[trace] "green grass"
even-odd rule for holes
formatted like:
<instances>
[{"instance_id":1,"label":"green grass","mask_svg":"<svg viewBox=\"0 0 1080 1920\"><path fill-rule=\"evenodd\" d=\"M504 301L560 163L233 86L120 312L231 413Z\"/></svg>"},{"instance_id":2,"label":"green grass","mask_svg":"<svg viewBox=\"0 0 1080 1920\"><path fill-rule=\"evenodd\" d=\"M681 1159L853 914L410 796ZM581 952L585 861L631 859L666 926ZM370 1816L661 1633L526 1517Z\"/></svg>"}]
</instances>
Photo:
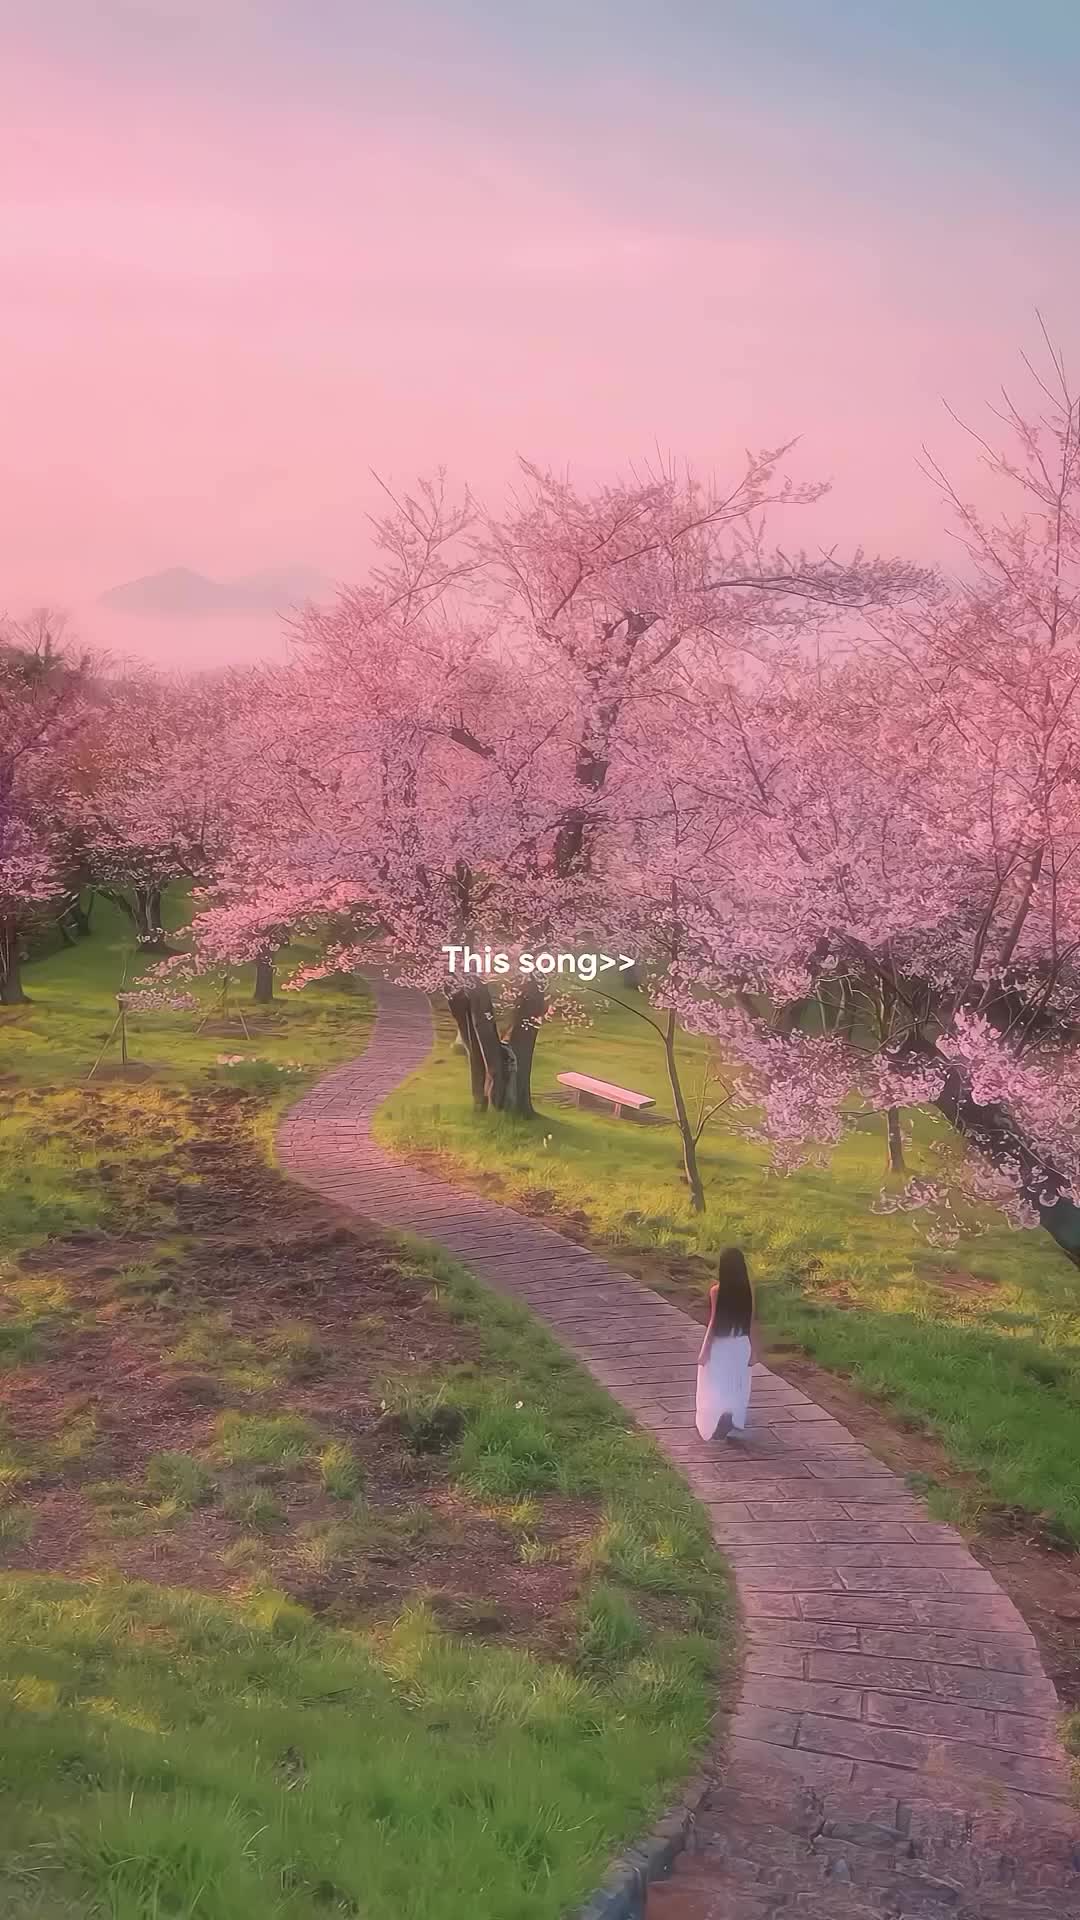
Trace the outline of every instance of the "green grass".
<instances>
[{"instance_id":1,"label":"green grass","mask_svg":"<svg viewBox=\"0 0 1080 1920\"><path fill-rule=\"evenodd\" d=\"M0 1575L0 1902L6 1917L78 1914L109 1920L320 1920L329 1911L377 1920L556 1920L596 1883L613 1851L657 1812L705 1738L718 1680L732 1672L737 1648L729 1576L712 1549L705 1517L650 1443L515 1304L492 1296L458 1265L420 1242L403 1242L404 1269L433 1294L429 1309L470 1328L483 1351L445 1376L386 1382L387 1405L414 1416L417 1436L439 1407L456 1418L435 1424L460 1487L515 1492L517 1522L535 1518L527 1497L553 1487L602 1501L602 1528L582 1551L588 1574L569 1654L558 1661L441 1631L421 1600L395 1620L348 1631L330 1629L258 1581L260 1538L285 1525L285 1512L264 1488L243 1486L225 1501L248 1534L232 1553L257 1584L230 1602L108 1578L92 1585L30 1575ZM316 1435L294 1416L230 1414L217 1421L208 1454L225 1465L281 1467L309 1457ZM313 1571L350 1559L374 1538L409 1540L410 1515L381 1516L355 1504L341 1525L311 1528L305 1544ZM191 1508L214 1496L206 1464L181 1453L152 1459L143 1498ZM315 1456L323 1475L346 1466L343 1449ZM139 1504L128 1499L127 1530L137 1531Z\"/></svg>"},{"instance_id":2,"label":"green grass","mask_svg":"<svg viewBox=\"0 0 1080 1920\"><path fill-rule=\"evenodd\" d=\"M219 987L213 980L180 985L200 999L200 1012L133 1012L127 1021L130 1059L153 1068L155 1080L166 1084L211 1075L273 1094L277 1107L296 1097L296 1091L347 1055L362 1051L373 1012L367 992L338 981L316 984L299 993L282 991L279 983L312 954L300 944L279 955L272 1024L262 1024L267 1009L252 1006L253 968L238 968L230 987L228 1032L194 1031L205 1013L216 1028ZM30 1005L0 1011L0 1043L4 1072L34 1086L55 1087L61 1080L85 1081L106 1042L116 1017L116 992L139 987L142 974L157 962L138 953L125 915L100 897L93 904L91 935L25 967L24 982ZM163 912L169 931L181 929L187 905L180 890L166 895ZM218 1066L219 1055L244 1055L245 1064L232 1069ZM101 1070L120 1064L116 1041L104 1055ZM250 1038L245 1038L238 1016L249 1022ZM299 1061L300 1072L288 1071L288 1063Z\"/></svg>"},{"instance_id":3,"label":"green grass","mask_svg":"<svg viewBox=\"0 0 1080 1920\"><path fill-rule=\"evenodd\" d=\"M139 1586L82 1588L52 1579L0 1581L0 1799L5 1821L0 1886L5 1916L108 1916L110 1920L310 1920L337 1912L378 1920L459 1920L462 1914L520 1920L559 1915L579 1896L633 1810L644 1818L652 1797L645 1782L682 1763L685 1726L641 1705L685 1691L683 1675L643 1649L616 1609L593 1608L593 1641L609 1685L507 1651L474 1648L438 1633L423 1609L413 1609L381 1640L327 1632L269 1591L244 1608Z\"/></svg>"},{"instance_id":4,"label":"green grass","mask_svg":"<svg viewBox=\"0 0 1080 1920\"><path fill-rule=\"evenodd\" d=\"M504 1192L539 1209L586 1215L593 1234L614 1253L648 1250L669 1261L739 1242L752 1257L760 1313L770 1342L793 1345L936 1435L957 1468L976 1475L988 1501L1042 1516L1048 1528L1080 1544L1080 1284L1076 1273L1042 1232L1015 1232L991 1222L947 1252L926 1245L907 1216L870 1210L884 1178L883 1122L852 1131L827 1166L780 1178L767 1174L765 1151L714 1124L700 1147L709 1210L703 1219L689 1212L675 1126L642 1125L556 1102L556 1072L580 1070L654 1095L659 1113L670 1110L663 1059L655 1034L623 1007L601 1007L585 1030L552 1025L541 1034L534 1079L540 1118L534 1123L472 1112L463 1059L451 1051L452 1029L440 1015L438 1041L429 1063L379 1109L376 1135L400 1154L439 1151L466 1177L500 1176ZM929 1147L947 1134L930 1116L917 1116L908 1160L913 1169L933 1164ZM680 1049L690 1091L700 1086L705 1047L687 1036ZM984 1291L956 1291L941 1283L956 1268L987 1283Z\"/></svg>"},{"instance_id":5,"label":"green grass","mask_svg":"<svg viewBox=\"0 0 1080 1920\"><path fill-rule=\"evenodd\" d=\"M214 1457L224 1465L271 1466L291 1466L307 1461L313 1450L318 1436L309 1422L295 1415L268 1416L242 1413L231 1409L220 1417L215 1428Z\"/></svg>"},{"instance_id":6,"label":"green grass","mask_svg":"<svg viewBox=\"0 0 1080 1920\"><path fill-rule=\"evenodd\" d=\"M389 1409L405 1406L416 1428L434 1409L457 1417L443 1429L458 1436L449 1444L449 1461L462 1486L473 1494L502 1504L510 1521L527 1534L536 1514L529 1497L553 1491L603 1500L602 1526L582 1552L587 1565L606 1581L617 1581L629 1594L674 1596L684 1629L708 1628L724 1645L731 1638L731 1590L727 1571L711 1547L707 1518L651 1442L518 1305L485 1289L460 1265L427 1243L404 1236L401 1242L416 1273L432 1277L445 1312L483 1334L484 1366L462 1366L439 1381L386 1382L384 1396Z\"/></svg>"},{"instance_id":7,"label":"green grass","mask_svg":"<svg viewBox=\"0 0 1080 1920\"><path fill-rule=\"evenodd\" d=\"M107 1213L117 1215L117 1195L99 1173L123 1158L123 1213L140 1226L168 1221L167 1209L156 1208L145 1192L155 1174L168 1168L169 1152L154 1141L163 1123L180 1127L174 1095L219 1084L243 1085L259 1097L259 1136L265 1151L272 1156L275 1123L281 1111L327 1068L363 1050L373 1017L367 992L337 982L277 996L271 1026L252 1026L250 1042L237 1027L230 1035L196 1032L202 1014L159 1012L129 1016L129 1056L150 1071L139 1081L87 1080L115 1021L117 990L137 984L141 957L133 947L128 924L118 909L99 899L94 904L91 936L24 968L29 1006L0 1010L0 1053L6 1085L0 1098L0 1259L13 1248L101 1224ZM7 1350L29 1352L34 1320L46 1311L37 1308L0 1332L0 1369ZM85 1132L85 1087L100 1091L111 1126L102 1138ZM231 1003L254 1022L262 1010L250 1006L253 969L238 970ZM183 922L184 899L167 896L165 918L174 928ZM280 957L279 979L309 956L298 946ZM256 1060L256 1067L219 1066L219 1055L237 1053ZM205 1010L213 1008L216 988L204 982L197 989ZM102 1061L101 1073L120 1064L115 1044Z\"/></svg>"},{"instance_id":8,"label":"green grass","mask_svg":"<svg viewBox=\"0 0 1080 1920\"><path fill-rule=\"evenodd\" d=\"M162 1345L162 1367L212 1371L243 1403L207 1417L188 1451L158 1452L135 1481L93 1481L94 1427L75 1408L32 1461L0 1448L0 1546L19 1544L23 1490L42 1472L75 1471L107 1535L134 1540L144 1566L180 1529L233 1523L219 1557L235 1584L226 1597L139 1583L107 1570L89 1580L0 1572L0 1912L23 1920L325 1920L331 1913L381 1920L555 1920L578 1903L685 1777L738 1653L729 1572L713 1551L706 1519L652 1445L527 1316L429 1247L408 1242L400 1257L431 1317L467 1326L476 1359L436 1375L410 1371L383 1383L387 1412L400 1414L400 1446L424 1474L437 1459L462 1510L492 1511L520 1542L523 1569L568 1555L580 1559L581 1601L558 1656L471 1636L465 1605L454 1633L438 1626L435 1600L335 1628L273 1588L264 1565L290 1533L289 1506L305 1484L333 1509L294 1532L296 1555L313 1573L358 1573L373 1546L404 1556L453 1522L420 1502L382 1511L347 1443L289 1409L289 1383L317 1380L325 1362L317 1330L298 1323L235 1330L226 1308L191 1312ZM371 1010L364 996L330 990L281 1003L284 1024L245 1042L195 1035L192 1015L133 1016L130 1052L153 1068L151 1081L102 1083L99 1135L81 1133L84 1080L109 1028L126 956L127 928L99 901L91 939L26 969L33 1004L2 1021L8 1083L0 1110L0 1152L20 1175L0 1196L0 1277L7 1300L0 1366L44 1362L80 1321L58 1272L33 1278L10 1263L19 1250L83 1228L149 1234L146 1249L108 1281L103 1298L122 1316L182 1300L182 1244L153 1187L193 1125L184 1097L217 1073L218 1052L259 1052L264 1064L245 1073L264 1147L287 1090L264 1063L302 1058L306 1077L362 1049ZM545 1497L574 1496L600 1519L589 1540L540 1541Z\"/></svg>"}]
</instances>

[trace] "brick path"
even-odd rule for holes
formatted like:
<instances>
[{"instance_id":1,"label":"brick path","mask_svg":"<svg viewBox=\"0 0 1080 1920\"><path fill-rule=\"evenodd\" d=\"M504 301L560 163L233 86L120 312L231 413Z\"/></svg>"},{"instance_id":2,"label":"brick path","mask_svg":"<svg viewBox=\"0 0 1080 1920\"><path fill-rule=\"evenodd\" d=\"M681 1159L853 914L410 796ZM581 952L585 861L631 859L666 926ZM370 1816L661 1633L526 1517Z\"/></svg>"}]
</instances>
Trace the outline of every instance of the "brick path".
<instances>
[{"instance_id":1,"label":"brick path","mask_svg":"<svg viewBox=\"0 0 1080 1920\"><path fill-rule=\"evenodd\" d=\"M742 1689L726 1738L726 1767L698 1822L695 1848L649 1899L649 1920L824 1920L824 1916L952 1913L959 1920L1080 1915L1080 1832L1056 1729L1057 1699L1021 1615L949 1527L933 1523L902 1481L792 1384L757 1366L746 1440L708 1449L693 1426L694 1376L702 1329L656 1294L540 1224L388 1157L369 1137L373 1109L427 1057L434 1036L430 1008L421 995L373 980L379 1010L367 1053L326 1075L283 1120L278 1141L282 1164L306 1185L375 1222L436 1240L490 1284L528 1305L657 1440L711 1514L716 1541L734 1564L749 1640Z\"/></svg>"}]
</instances>

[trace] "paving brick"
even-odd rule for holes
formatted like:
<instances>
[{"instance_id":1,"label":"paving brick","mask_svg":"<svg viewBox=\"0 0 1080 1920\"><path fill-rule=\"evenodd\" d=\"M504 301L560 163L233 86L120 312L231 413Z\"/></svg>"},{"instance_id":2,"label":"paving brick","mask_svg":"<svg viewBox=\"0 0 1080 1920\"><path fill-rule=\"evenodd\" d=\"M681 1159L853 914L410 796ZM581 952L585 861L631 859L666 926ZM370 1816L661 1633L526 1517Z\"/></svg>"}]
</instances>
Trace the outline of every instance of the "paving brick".
<instances>
[{"instance_id":1,"label":"paving brick","mask_svg":"<svg viewBox=\"0 0 1080 1920\"><path fill-rule=\"evenodd\" d=\"M795 1745L796 1733L800 1723L798 1712L754 1703L743 1698L731 1720L730 1732L734 1736L790 1747Z\"/></svg>"},{"instance_id":2,"label":"paving brick","mask_svg":"<svg viewBox=\"0 0 1080 1920\"><path fill-rule=\"evenodd\" d=\"M862 1694L859 1689L806 1680L801 1677L749 1673L743 1691L743 1699L757 1706L785 1710L794 1714L806 1712L860 1718L862 1709Z\"/></svg>"},{"instance_id":3,"label":"paving brick","mask_svg":"<svg viewBox=\"0 0 1080 1920\"><path fill-rule=\"evenodd\" d=\"M836 1520L848 1518L846 1511L842 1505L826 1500L809 1499L789 1500L778 1502L759 1502L754 1496L750 1496L750 1515L754 1520L769 1522L787 1522L807 1520Z\"/></svg>"},{"instance_id":4,"label":"paving brick","mask_svg":"<svg viewBox=\"0 0 1080 1920\"><path fill-rule=\"evenodd\" d=\"M750 1623L751 1642L754 1647L783 1645L797 1648L852 1652L858 1648L858 1629L802 1620L758 1620Z\"/></svg>"},{"instance_id":5,"label":"paving brick","mask_svg":"<svg viewBox=\"0 0 1080 1920\"><path fill-rule=\"evenodd\" d=\"M833 1568L808 1568L794 1564L787 1569L772 1567L759 1569L745 1568L738 1569L738 1583L741 1593L762 1590L777 1592L829 1592L844 1591L844 1583L839 1573Z\"/></svg>"},{"instance_id":6,"label":"paving brick","mask_svg":"<svg viewBox=\"0 0 1080 1920\"><path fill-rule=\"evenodd\" d=\"M900 1504L909 1509L913 1505L911 1491L901 1482L893 1478L882 1478L872 1475L859 1478L834 1475L816 1477L821 1490L820 1497L842 1502L849 1507L853 1501L861 1507L891 1508Z\"/></svg>"},{"instance_id":7,"label":"paving brick","mask_svg":"<svg viewBox=\"0 0 1080 1920\"><path fill-rule=\"evenodd\" d=\"M954 1599L930 1599L913 1602L920 1624L948 1628L969 1628L972 1622L973 1600L958 1596ZM995 1595L980 1595L977 1600L980 1629L1008 1632L1023 1624L1021 1616L998 1589Z\"/></svg>"},{"instance_id":8,"label":"paving brick","mask_svg":"<svg viewBox=\"0 0 1080 1920\"><path fill-rule=\"evenodd\" d=\"M846 1624L885 1625L907 1620L915 1624L916 1617L912 1610L916 1603L909 1598L898 1598L892 1594L845 1594L840 1595L818 1594L806 1595L802 1611L805 1618L812 1619L833 1620Z\"/></svg>"},{"instance_id":9,"label":"paving brick","mask_svg":"<svg viewBox=\"0 0 1080 1920\"><path fill-rule=\"evenodd\" d=\"M723 1523L717 1527L717 1538L723 1543L729 1541L733 1544L772 1544L779 1545L803 1543L812 1544L815 1538L811 1523L800 1523L778 1524L762 1522L752 1522L748 1520L744 1523Z\"/></svg>"},{"instance_id":10,"label":"paving brick","mask_svg":"<svg viewBox=\"0 0 1080 1920\"><path fill-rule=\"evenodd\" d=\"M850 1500L843 1503L847 1519L855 1523L872 1525L887 1524L910 1524L917 1521L919 1507L909 1496L904 1499L898 1499L885 1504Z\"/></svg>"},{"instance_id":11,"label":"paving brick","mask_svg":"<svg viewBox=\"0 0 1080 1920\"><path fill-rule=\"evenodd\" d=\"M942 1698L1003 1710L1033 1713L1053 1713L1057 1708L1056 1694L1043 1673L1031 1675L992 1671L957 1665L934 1664L929 1668L931 1687Z\"/></svg>"},{"instance_id":12,"label":"paving brick","mask_svg":"<svg viewBox=\"0 0 1080 1920\"><path fill-rule=\"evenodd\" d=\"M908 1533L913 1540L923 1544L945 1544L964 1547L963 1537L955 1530L944 1524L924 1521L908 1523Z\"/></svg>"},{"instance_id":13,"label":"paving brick","mask_svg":"<svg viewBox=\"0 0 1080 1920\"><path fill-rule=\"evenodd\" d=\"M898 1767L924 1768L930 1760L933 1745L928 1738L891 1727L871 1725L823 1715L805 1714L799 1722L798 1743L800 1748Z\"/></svg>"},{"instance_id":14,"label":"paving brick","mask_svg":"<svg viewBox=\"0 0 1080 1920\"><path fill-rule=\"evenodd\" d=\"M901 1521L876 1519L862 1522L849 1519L830 1522L810 1522L811 1537L827 1544L887 1544L902 1545L910 1540L910 1531Z\"/></svg>"},{"instance_id":15,"label":"paving brick","mask_svg":"<svg viewBox=\"0 0 1080 1920\"><path fill-rule=\"evenodd\" d=\"M750 1620L757 1617L776 1618L800 1618L799 1604L794 1595L788 1593L750 1589L742 1589L740 1596L744 1612Z\"/></svg>"},{"instance_id":16,"label":"paving brick","mask_svg":"<svg viewBox=\"0 0 1080 1920\"><path fill-rule=\"evenodd\" d=\"M750 1783L757 1775L766 1779L786 1772L813 1788L826 1789L843 1785L852 1779L855 1764L845 1757L815 1753L806 1749L779 1747L736 1735L730 1745L730 1764L738 1773L741 1782Z\"/></svg>"},{"instance_id":17,"label":"paving brick","mask_svg":"<svg viewBox=\"0 0 1080 1920\"><path fill-rule=\"evenodd\" d=\"M1019 1752L1054 1757L1058 1756L1060 1743L1055 1721L1011 1712L998 1712L995 1716L995 1744Z\"/></svg>"},{"instance_id":18,"label":"paving brick","mask_svg":"<svg viewBox=\"0 0 1080 1920\"><path fill-rule=\"evenodd\" d=\"M948 1569L945 1574L947 1585L951 1591L966 1594L995 1594L1001 1591L989 1570L973 1565L969 1568L958 1568Z\"/></svg>"},{"instance_id":19,"label":"paving brick","mask_svg":"<svg viewBox=\"0 0 1080 1920\"><path fill-rule=\"evenodd\" d=\"M985 1644L973 1636L960 1636L921 1628L896 1630L865 1628L859 1634L860 1649L867 1654L912 1658L981 1668L984 1663ZM1030 1661L1031 1657L1024 1648L1017 1648L1011 1657L1020 1662ZM999 1659L1006 1662L1010 1657L1010 1649L1002 1648ZM1030 1667L1023 1663L1010 1670L1019 1672L1030 1671Z\"/></svg>"},{"instance_id":20,"label":"paving brick","mask_svg":"<svg viewBox=\"0 0 1080 1920\"><path fill-rule=\"evenodd\" d=\"M944 1573L936 1569L905 1568L867 1569L852 1567L841 1570L842 1585L851 1591L869 1594L905 1594L947 1595L949 1591Z\"/></svg>"},{"instance_id":21,"label":"paving brick","mask_svg":"<svg viewBox=\"0 0 1080 1920\"><path fill-rule=\"evenodd\" d=\"M993 1744L995 1739L995 1716L988 1710L921 1695L908 1696L897 1693L881 1693L868 1691L865 1696L865 1718L872 1723L923 1734L978 1741L984 1744Z\"/></svg>"},{"instance_id":22,"label":"paving brick","mask_svg":"<svg viewBox=\"0 0 1080 1920\"><path fill-rule=\"evenodd\" d=\"M881 1554L873 1549L835 1548L816 1543L788 1549L747 1545L726 1547L725 1551L741 1575L775 1566L779 1570L802 1568L810 1570L825 1569L832 1571L851 1568L880 1566Z\"/></svg>"},{"instance_id":23,"label":"paving brick","mask_svg":"<svg viewBox=\"0 0 1080 1920\"><path fill-rule=\"evenodd\" d=\"M801 1649L782 1646L755 1646L745 1657L743 1671L745 1678L762 1679L801 1679L805 1673L806 1655ZM749 1688L744 1686L745 1697L752 1697Z\"/></svg>"},{"instance_id":24,"label":"paving brick","mask_svg":"<svg viewBox=\"0 0 1080 1920\"><path fill-rule=\"evenodd\" d=\"M818 1453L807 1461L808 1471L816 1478L839 1477L865 1479L877 1478L892 1481L897 1479L892 1470L865 1450L856 1448L847 1449L837 1448Z\"/></svg>"},{"instance_id":25,"label":"paving brick","mask_svg":"<svg viewBox=\"0 0 1080 1920\"><path fill-rule=\"evenodd\" d=\"M861 1688L894 1691L905 1694L916 1693L930 1694L935 1690L929 1664L915 1661L869 1657L861 1653L836 1652L822 1649L808 1651L806 1672L809 1679L841 1683Z\"/></svg>"}]
</instances>

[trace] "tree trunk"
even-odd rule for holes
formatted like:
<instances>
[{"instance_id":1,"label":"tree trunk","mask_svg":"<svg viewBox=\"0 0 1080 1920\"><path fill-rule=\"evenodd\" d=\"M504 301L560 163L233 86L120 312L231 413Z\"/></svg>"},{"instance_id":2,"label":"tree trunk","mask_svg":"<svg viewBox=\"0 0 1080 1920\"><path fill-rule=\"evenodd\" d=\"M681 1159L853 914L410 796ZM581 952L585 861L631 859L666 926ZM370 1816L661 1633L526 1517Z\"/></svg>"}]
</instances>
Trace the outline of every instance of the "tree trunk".
<instances>
[{"instance_id":1,"label":"tree trunk","mask_svg":"<svg viewBox=\"0 0 1080 1920\"><path fill-rule=\"evenodd\" d=\"M164 944L163 931L161 921L161 889L156 887L137 887L134 891L136 929L140 944L155 950Z\"/></svg>"},{"instance_id":2,"label":"tree trunk","mask_svg":"<svg viewBox=\"0 0 1080 1920\"><path fill-rule=\"evenodd\" d=\"M805 1010L812 1004L808 998L801 998L785 1004L778 1012L776 1020L776 1030L783 1038L789 1038L800 1028Z\"/></svg>"},{"instance_id":3,"label":"tree trunk","mask_svg":"<svg viewBox=\"0 0 1080 1920\"><path fill-rule=\"evenodd\" d=\"M447 994L447 1003L454 1018L469 1061L471 1088L474 1108L478 1111L486 1111L487 1103L485 1067L472 1017L472 1010L469 996L462 988L458 987Z\"/></svg>"},{"instance_id":4,"label":"tree trunk","mask_svg":"<svg viewBox=\"0 0 1080 1920\"><path fill-rule=\"evenodd\" d=\"M669 1010L664 1036L664 1047L669 1079L682 1143L684 1169L690 1194L692 1210L697 1213L705 1213L705 1198L697 1157L697 1144L687 1111L678 1071L675 1045L676 1029L675 1014Z\"/></svg>"},{"instance_id":5,"label":"tree trunk","mask_svg":"<svg viewBox=\"0 0 1080 1920\"><path fill-rule=\"evenodd\" d=\"M887 1110L886 1117L887 1139L887 1172L894 1173L905 1171L905 1165L899 1108L892 1107Z\"/></svg>"},{"instance_id":6,"label":"tree trunk","mask_svg":"<svg viewBox=\"0 0 1080 1920\"><path fill-rule=\"evenodd\" d=\"M465 988L455 987L447 996L447 1002L456 1024L468 1057L473 1104L476 1111L485 1112L488 1106L487 1075L486 1065L474 1016L472 996Z\"/></svg>"},{"instance_id":7,"label":"tree trunk","mask_svg":"<svg viewBox=\"0 0 1080 1920\"><path fill-rule=\"evenodd\" d=\"M531 1073L539 1024L544 1015L545 995L542 981L534 975L526 979L518 998L508 1044L515 1063L513 1095L513 1110L522 1118L535 1118L535 1111L531 1098Z\"/></svg>"},{"instance_id":8,"label":"tree trunk","mask_svg":"<svg viewBox=\"0 0 1080 1920\"><path fill-rule=\"evenodd\" d=\"M274 962L272 953L265 953L258 956L255 963L255 977L253 995L253 1001L257 1004L270 1004L274 998Z\"/></svg>"},{"instance_id":9,"label":"tree trunk","mask_svg":"<svg viewBox=\"0 0 1080 1920\"><path fill-rule=\"evenodd\" d=\"M488 988L480 983L469 988L472 1021L484 1068L484 1090L488 1106L498 1111L506 1111L511 1093L511 1084L514 1056L499 1035L494 1006Z\"/></svg>"},{"instance_id":10,"label":"tree trunk","mask_svg":"<svg viewBox=\"0 0 1080 1920\"><path fill-rule=\"evenodd\" d=\"M542 1018L545 1002L543 982L535 978L522 984L508 1041L500 1038L491 992L479 981L455 987L447 993L447 1002L468 1058L473 1106L478 1111L511 1111L526 1119L536 1117L531 1098L531 1077L538 1022Z\"/></svg>"},{"instance_id":11,"label":"tree trunk","mask_svg":"<svg viewBox=\"0 0 1080 1920\"><path fill-rule=\"evenodd\" d=\"M0 923L0 1005L10 1006L28 1003L28 997L23 990L21 976L22 953L19 932L11 922Z\"/></svg>"},{"instance_id":12,"label":"tree trunk","mask_svg":"<svg viewBox=\"0 0 1080 1920\"><path fill-rule=\"evenodd\" d=\"M936 1106L959 1134L993 1165L1014 1174L1018 1169L1022 1194L1036 1212L1042 1226L1074 1265L1080 1266L1080 1207L1062 1195L1066 1183L1058 1173L1048 1169L1033 1151L1008 1110L997 1102L983 1106L973 1099L961 1073L950 1070Z\"/></svg>"},{"instance_id":13,"label":"tree trunk","mask_svg":"<svg viewBox=\"0 0 1080 1920\"><path fill-rule=\"evenodd\" d=\"M127 915L133 924L139 946L148 952L167 952L167 948L161 921L161 888L138 885L130 888L131 898L123 888L99 887L100 892Z\"/></svg>"}]
</instances>

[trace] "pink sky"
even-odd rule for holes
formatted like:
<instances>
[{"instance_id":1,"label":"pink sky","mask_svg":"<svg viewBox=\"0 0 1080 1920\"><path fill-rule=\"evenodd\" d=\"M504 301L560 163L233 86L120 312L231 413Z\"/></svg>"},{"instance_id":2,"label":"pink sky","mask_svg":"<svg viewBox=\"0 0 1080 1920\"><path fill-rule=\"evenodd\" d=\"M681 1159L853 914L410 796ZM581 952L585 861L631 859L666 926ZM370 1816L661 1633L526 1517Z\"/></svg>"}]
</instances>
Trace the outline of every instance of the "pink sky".
<instances>
[{"instance_id":1,"label":"pink sky","mask_svg":"<svg viewBox=\"0 0 1080 1920\"><path fill-rule=\"evenodd\" d=\"M914 465L924 438L973 491L972 451L941 409L942 394L972 418L1038 343L1033 308L1042 307L1067 354L1077 291L1075 234L1062 215L962 169L906 194L872 191L851 136L822 125L809 152L797 130L733 100L723 112L642 115L633 128L582 117L556 140L540 112L488 115L386 86L350 110L338 99L176 84L146 91L122 62L107 70L23 46L8 65L0 146L0 398L6 474L0 521L0 611L46 600L74 605L86 638L163 657L247 656L275 643L265 622L137 630L92 608L98 592L137 575L180 564L220 576L297 563L349 578L364 570L364 515L379 505L370 468L399 484L439 464L496 502L519 452L591 479L645 459L657 445L707 472L727 473L743 449L802 435L795 473L836 482L806 535L931 556L946 553L941 505Z\"/></svg>"}]
</instances>

